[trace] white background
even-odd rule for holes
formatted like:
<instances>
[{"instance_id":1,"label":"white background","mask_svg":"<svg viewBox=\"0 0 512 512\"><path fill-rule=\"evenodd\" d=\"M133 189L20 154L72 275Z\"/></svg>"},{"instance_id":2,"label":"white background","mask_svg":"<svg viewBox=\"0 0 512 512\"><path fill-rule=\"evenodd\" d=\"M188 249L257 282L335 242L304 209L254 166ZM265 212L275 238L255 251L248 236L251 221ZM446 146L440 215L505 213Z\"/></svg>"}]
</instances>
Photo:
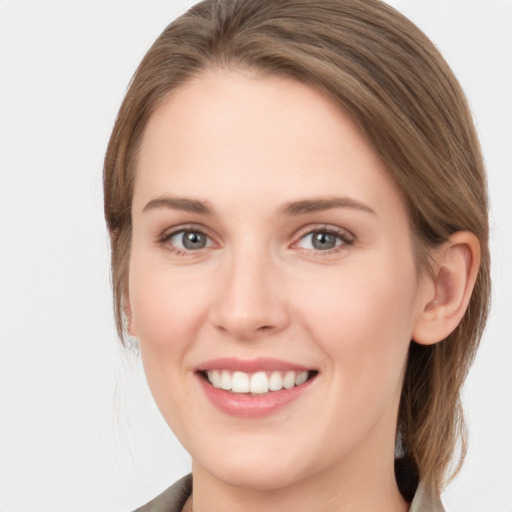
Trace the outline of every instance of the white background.
<instances>
[{"instance_id":1,"label":"white background","mask_svg":"<svg viewBox=\"0 0 512 512\"><path fill-rule=\"evenodd\" d=\"M150 398L139 363L119 350L113 326L109 280L107 238L102 213L102 161L113 122L130 77L148 47L166 25L193 2L184 0L0 0L0 512L128 511L145 502L189 470L188 457L169 432ZM390 2L414 21L433 39L454 69L468 95L475 116L488 167L492 208L492 235L494 306L483 344L464 393L470 429L470 449L465 467L443 497L450 512L512 512L512 340L510 334L512 306L512 158L511 0L395 0Z\"/></svg>"}]
</instances>

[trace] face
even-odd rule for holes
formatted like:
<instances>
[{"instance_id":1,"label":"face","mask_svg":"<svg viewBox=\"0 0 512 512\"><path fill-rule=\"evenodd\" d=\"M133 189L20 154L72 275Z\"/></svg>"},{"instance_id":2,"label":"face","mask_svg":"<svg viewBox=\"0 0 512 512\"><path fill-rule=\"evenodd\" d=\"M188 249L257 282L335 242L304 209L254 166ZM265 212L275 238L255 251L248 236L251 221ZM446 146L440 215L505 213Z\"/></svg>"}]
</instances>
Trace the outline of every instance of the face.
<instances>
[{"instance_id":1,"label":"face","mask_svg":"<svg viewBox=\"0 0 512 512\"><path fill-rule=\"evenodd\" d=\"M130 333L138 338L149 386L165 419L193 458L194 468L230 484L268 490L325 474L346 475L383 464L392 465L397 411L407 351L420 307L421 283L413 258L409 224L404 202L371 146L348 116L316 90L284 78L256 76L246 72L209 71L175 91L150 118L140 148L132 209L133 229L129 276L128 316Z\"/></svg>"}]
</instances>

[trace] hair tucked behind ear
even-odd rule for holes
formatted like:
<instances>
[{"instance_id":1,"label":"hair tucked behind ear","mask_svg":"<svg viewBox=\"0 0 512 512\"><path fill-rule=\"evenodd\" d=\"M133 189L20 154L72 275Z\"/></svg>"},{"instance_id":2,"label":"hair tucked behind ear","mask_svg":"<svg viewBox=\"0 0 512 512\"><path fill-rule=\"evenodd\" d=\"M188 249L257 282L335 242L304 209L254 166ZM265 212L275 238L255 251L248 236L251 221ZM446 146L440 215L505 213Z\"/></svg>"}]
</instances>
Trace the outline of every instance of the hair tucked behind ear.
<instances>
[{"instance_id":1,"label":"hair tucked behind ear","mask_svg":"<svg viewBox=\"0 0 512 512\"><path fill-rule=\"evenodd\" d=\"M356 120L380 155L407 202L419 269L426 270L428 249L444 242L456 231L469 230L477 236L481 244L482 262L468 309L460 325L447 339L429 347L411 344L397 424L403 457L397 468L409 465L429 487L440 492L457 439L461 439L462 459L465 447L463 415L460 403L460 390L473 359L486 321L490 289L486 181L479 145L465 97L453 74L434 46L419 29L389 6L376 0L205 0L167 27L145 56L135 75L119 112L106 155L104 168L105 214L112 241L112 273L117 324L120 335L124 336L123 299L126 295L131 232L131 206L138 145L148 118L163 99L175 88L210 67L250 67L263 73L285 75L315 87L331 97Z\"/></svg>"}]
</instances>

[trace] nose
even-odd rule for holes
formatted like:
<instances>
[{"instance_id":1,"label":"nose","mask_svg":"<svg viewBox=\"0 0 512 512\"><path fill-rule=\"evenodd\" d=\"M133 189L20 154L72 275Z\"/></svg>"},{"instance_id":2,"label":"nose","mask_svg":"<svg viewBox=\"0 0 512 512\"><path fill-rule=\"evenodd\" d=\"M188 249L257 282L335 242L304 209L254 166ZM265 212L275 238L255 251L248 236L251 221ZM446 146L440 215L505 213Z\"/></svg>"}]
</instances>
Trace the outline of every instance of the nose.
<instances>
[{"instance_id":1,"label":"nose","mask_svg":"<svg viewBox=\"0 0 512 512\"><path fill-rule=\"evenodd\" d=\"M223 271L218 274L218 285L214 303L211 309L211 318L216 328L229 334L237 340L252 340L278 333L286 328L290 321L290 313L283 280L271 257L251 251L240 251L224 262Z\"/></svg>"}]
</instances>

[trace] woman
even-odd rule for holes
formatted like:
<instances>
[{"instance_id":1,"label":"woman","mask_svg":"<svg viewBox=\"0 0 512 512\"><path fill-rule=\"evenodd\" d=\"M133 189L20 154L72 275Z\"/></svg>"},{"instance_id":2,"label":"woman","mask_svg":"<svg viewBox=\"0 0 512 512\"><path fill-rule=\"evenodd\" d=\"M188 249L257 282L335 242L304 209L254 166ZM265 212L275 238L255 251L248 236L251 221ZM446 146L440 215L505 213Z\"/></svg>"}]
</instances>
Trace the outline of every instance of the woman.
<instances>
[{"instance_id":1,"label":"woman","mask_svg":"<svg viewBox=\"0 0 512 512\"><path fill-rule=\"evenodd\" d=\"M140 510L309 510L443 510L439 498L457 439L465 440L459 392L477 348L486 318L490 284L486 184L479 146L464 96L448 67L430 41L410 22L380 1L337 0L230 0L201 2L167 28L142 60L119 112L105 160L105 210L112 243L112 262L116 317L121 338L128 333L138 339L147 379L161 413L192 457L192 474Z\"/></svg>"}]
</instances>

